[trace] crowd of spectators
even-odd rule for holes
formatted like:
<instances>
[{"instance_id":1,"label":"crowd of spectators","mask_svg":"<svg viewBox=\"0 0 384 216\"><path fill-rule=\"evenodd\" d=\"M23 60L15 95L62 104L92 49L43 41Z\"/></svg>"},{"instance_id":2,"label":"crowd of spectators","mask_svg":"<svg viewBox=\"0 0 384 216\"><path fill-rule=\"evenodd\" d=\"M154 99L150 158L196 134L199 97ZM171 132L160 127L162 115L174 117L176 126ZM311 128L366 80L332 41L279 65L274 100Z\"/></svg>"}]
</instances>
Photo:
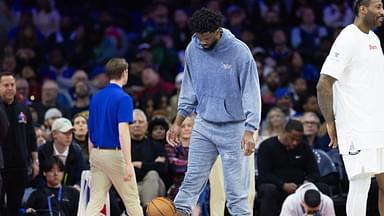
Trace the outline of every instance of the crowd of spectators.
<instances>
[{"instance_id":1,"label":"crowd of spectators","mask_svg":"<svg viewBox=\"0 0 384 216\"><path fill-rule=\"evenodd\" d=\"M322 192L334 198L336 208L347 191L346 178L342 163L337 151L329 148L325 125L318 106L315 88L321 67L335 38L342 28L353 22L352 0L147 0L135 1L113 0L85 0L80 2L72 0L0 0L0 72L12 72L16 78L16 100L29 108L36 137L40 167L40 174L28 183L31 188L38 188L23 207L45 208L35 201L42 193L59 188L69 192L64 194L70 198L79 195L66 186L79 187L81 171L89 169L87 141L87 122L89 105L93 95L108 83L103 66L112 57L125 57L129 63L129 81L124 88L134 99L135 107L134 122L131 126L132 156L139 188L141 201L144 208L153 197L166 195L173 199L186 169L190 134L194 118L188 118L182 129L181 144L174 149L165 142L165 133L177 111L177 100L183 75L184 51L192 35L188 27L188 18L196 8L206 7L224 15L223 25L250 48L257 64L262 96L262 122L257 139L257 149L261 146L262 155L270 147L278 142L276 136L287 134L285 127L291 118L301 120L303 127L301 142L304 146L303 157L308 161L317 162L318 167L311 166L311 178L317 176L319 181L328 185L329 192ZM283 186L285 182L277 175L269 182L267 173L272 163L256 155L256 191L265 182L269 191ZM112 196L112 212L119 216L123 210L118 197ZM258 193L255 203L255 209L264 204L257 198L264 195ZM384 28L380 27L376 32L383 42ZM305 170L294 188L306 180ZM72 200L66 211L75 212ZM284 178L293 174L283 169ZM284 196L294 192L291 187ZM279 149L285 154L290 150ZM207 205L200 205L197 209L202 208Z\"/></svg>"}]
</instances>

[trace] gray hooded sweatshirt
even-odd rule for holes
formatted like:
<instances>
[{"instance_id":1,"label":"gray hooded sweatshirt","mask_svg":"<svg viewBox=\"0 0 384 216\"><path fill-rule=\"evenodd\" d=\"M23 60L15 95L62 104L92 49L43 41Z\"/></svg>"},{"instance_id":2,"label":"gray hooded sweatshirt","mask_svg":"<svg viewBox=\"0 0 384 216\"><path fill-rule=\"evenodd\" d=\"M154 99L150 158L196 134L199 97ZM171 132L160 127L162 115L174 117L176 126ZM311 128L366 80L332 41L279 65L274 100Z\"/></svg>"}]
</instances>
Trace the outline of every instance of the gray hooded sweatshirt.
<instances>
[{"instance_id":1,"label":"gray hooded sweatshirt","mask_svg":"<svg viewBox=\"0 0 384 216\"><path fill-rule=\"evenodd\" d=\"M215 123L221 123L245 121L245 129L251 131L255 130L259 127L261 111L261 102L259 80L255 61L248 47L241 41L236 38L229 30L222 28L222 36L212 50L206 50L201 46L197 37L194 35L186 50L186 60L182 85L178 105L178 113L185 117L196 111L198 116L207 121Z\"/></svg>"},{"instance_id":2,"label":"gray hooded sweatshirt","mask_svg":"<svg viewBox=\"0 0 384 216\"><path fill-rule=\"evenodd\" d=\"M311 189L318 190L318 188L312 183L305 183L299 187L296 191L296 192L288 196L284 202L283 205L280 215L281 216L303 216L305 213L302 206L301 205L304 201L304 195L307 190ZM321 216L335 216L335 212L333 202L331 198L325 195L320 192L321 196L321 199L320 208L319 212Z\"/></svg>"}]
</instances>

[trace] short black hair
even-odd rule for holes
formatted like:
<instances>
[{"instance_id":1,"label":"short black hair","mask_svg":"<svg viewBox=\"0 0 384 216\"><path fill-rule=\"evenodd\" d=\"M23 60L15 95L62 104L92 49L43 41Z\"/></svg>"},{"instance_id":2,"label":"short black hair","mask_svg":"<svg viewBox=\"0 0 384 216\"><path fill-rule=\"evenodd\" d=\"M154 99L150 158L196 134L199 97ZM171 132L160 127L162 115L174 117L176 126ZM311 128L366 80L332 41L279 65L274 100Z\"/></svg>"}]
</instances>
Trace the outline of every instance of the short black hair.
<instances>
[{"instance_id":1,"label":"short black hair","mask_svg":"<svg viewBox=\"0 0 384 216\"><path fill-rule=\"evenodd\" d=\"M169 123L163 118L155 118L151 120L150 120L148 124L148 129L147 129L150 134L150 137L152 132L153 131L155 126L159 125L163 127L165 130L166 132L169 128Z\"/></svg>"},{"instance_id":2,"label":"short black hair","mask_svg":"<svg viewBox=\"0 0 384 216\"><path fill-rule=\"evenodd\" d=\"M44 163L42 167L43 168L43 172L48 172L56 165L57 165L60 171L64 172L64 165L62 161L56 156L51 156L53 157L49 157Z\"/></svg>"},{"instance_id":3,"label":"short black hair","mask_svg":"<svg viewBox=\"0 0 384 216\"><path fill-rule=\"evenodd\" d=\"M319 191L314 189L310 189L306 191L304 195L304 201L306 205L312 208L314 208L320 205L321 200L321 196Z\"/></svg>"},{"instance_id":4,"label":"short black hair","mask_svg":"<svg viewBox=\"0 0 384 216\"><path fill-rule=\"evenodd\" d=\"M353 8L353 10L356 16L358 16L359 8L361 5L368 6L369 6L370 0L355 0Z\"/></svg>"},{"instance_id":5,"label":"short black hair","mask_svg":"<svg viewBox=\"0 0 384 216\"><path fill-rule=\"evenodd\" d=\"M295 131L303 132L303 126L301 122L297 120L291 119L286 123L284 130L287 132L290 132L294 130Z\"/></svg>"},{"instance_id":6,"label":"short black hair","mask_svg":"<svg viewBox=\"0 0 384 216\"><path fill-rule=\"evenodd\" d=\"M222 15L206 8L201 8L193 13L193 14L189 21L189 26L190 30L194 33L202 33L213 32L220 28L222 23Z\"/></svg>"}]
</instances>

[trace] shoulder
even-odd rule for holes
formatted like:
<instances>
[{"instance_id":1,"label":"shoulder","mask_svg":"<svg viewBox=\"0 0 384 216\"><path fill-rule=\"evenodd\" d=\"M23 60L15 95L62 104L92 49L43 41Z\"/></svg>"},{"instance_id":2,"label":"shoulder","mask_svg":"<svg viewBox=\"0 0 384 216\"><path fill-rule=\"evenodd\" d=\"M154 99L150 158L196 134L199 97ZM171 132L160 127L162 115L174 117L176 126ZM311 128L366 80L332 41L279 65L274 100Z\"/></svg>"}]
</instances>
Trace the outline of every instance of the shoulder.
<instances>
[{"instance_id":1,"label":"shoulder","mask_svg":"<svg viewBox=\"0 0 384 216\"><path fill-rule=\"evenodd\" d=\"M53 150L53 144L50 142L48 142L42 145L38 148L39 154L40 156L40 153L43 157L43 155L45 156L47 154L52 154Z\"/></svg>"},{"instance_id":2,"label":"shoulder","mask_svg":"<svg viewBox=\"0 0 384 216\"><path fill-rule=\"evenodd\" d=\"M360 33L355 25L351 24L350 24L341 31L337 37L335 41L335 43L350 43L355 41L359 37L355 37L360 34Z\"/></svg>"},{"instance_id":3,"label":"shoulder","mask_svg":"<svg viewBox=\"0 0 384 216\"><path fill-rule=\"evenodd\" d=\"M76 153L82 153L82 149L81 149L80 145L75 142L72 142L70 146L70 150L74 151Z\"/></svg>"}]
</instances>

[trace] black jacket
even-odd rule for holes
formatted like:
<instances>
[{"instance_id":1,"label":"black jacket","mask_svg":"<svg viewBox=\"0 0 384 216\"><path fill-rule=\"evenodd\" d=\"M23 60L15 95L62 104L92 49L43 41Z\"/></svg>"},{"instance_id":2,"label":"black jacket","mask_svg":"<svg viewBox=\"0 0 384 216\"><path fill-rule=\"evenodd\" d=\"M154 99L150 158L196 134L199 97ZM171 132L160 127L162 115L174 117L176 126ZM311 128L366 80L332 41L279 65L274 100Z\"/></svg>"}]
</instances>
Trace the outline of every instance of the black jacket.
<instances>
[{"instance_id":1,"label":"black jacket","mask_svg":"<svg viewBox=\"0 0 384 216\"><path fill-rule=\"evenodd\" d=\"M4 106L0 106L0 169L4 168L3 154L2 150L2 146L5 140L7 133L7 129L8 131L9 124L8 120L7 115L4 109Z\"/></svg>"},{"instance_id":2,"label":"black jacket","mask_svg":"<svg viewBox=\"0 0 384 216\"><path fill-rule=\"evenodd\" d=\"M165 151L164 146L160 143L156 142L146 137L142 140L135 140L131 139L131 149L132 161L141 161L142 165L141 169L135 167L135 173L137 182L142 181L144 177L149 171L153 170L157 171L164 181L165 176L167 176L168 166L167 162L161 163L154 160L159 156L165 157Z\"/></svg>"},{"instance_id":3,"label":"black jacket","mask_svg":"<svg viewBox=\"0 0 384 216\"><path fill-rule=\"evenodd\" d=\"M33 192L32 193L27 201L26 208L31 208L35 209L38 213L37 215L44 216L49 216L48 197L50 197L51 201L52 212L54 216L57 216L59 211L61 216L75 216L77 213L79 198L79 192L75 188L71 187L64 186L62 189L62 194L59 200L59 188L49 188L46 186Z\"/></svg>"},{"instance_id":4,"label":"black jacket","mask_svg":"<svg viewBox=\"0 0 384 216\"><path fill-rule=\"evenodd\" d=\"M61 185L76 185L74 184L80 185L81 178L81 174L85 167L85 163L81 148L78 144L72 142L70 146L69 145L69 150L65 165L64 172L64 177ZM47 159L54 155L53 143L51 142L43 145L39 147L39 150L38 154L40 163L40 170L43 170L42 167ZM40 180L38 186L40 186L44 183L43 178L40 172L39 178Z\"/></svg>"},{"instance_id":5,"label":"black jacket","mask_svg":"<svg viewBox=\"0 0 384 216\"><path fill-rule=\"evenodd\" d=\"M319 170L312 149L306 143L300 143L297 148L289 151L280 143L277 137L271 137L260 144L257 155L257 163L259 174L259 184L268 183L275 184L278 188L282 188L284 183L295 183L300 186L305 180L312 181L312 182L318 180L319 176Z\"/></svg>"},{"instance_id":6,"label":"black jacket","mask_svg":"<svg viewBox=\"0 0 384 216\"><path fill-rule=\"evenodd\" d=\"M2 147L4 159L4 170L27 170L31 163L31 152L36 152L37 150L36 139L34 129L32 123L32 117L28 108L28 107L22 104L15 101L11 104L6 104L0 99L0 112L5 112L7 120L5 124L7 125L7 132Z\"/></svg>"}]
</instances>

